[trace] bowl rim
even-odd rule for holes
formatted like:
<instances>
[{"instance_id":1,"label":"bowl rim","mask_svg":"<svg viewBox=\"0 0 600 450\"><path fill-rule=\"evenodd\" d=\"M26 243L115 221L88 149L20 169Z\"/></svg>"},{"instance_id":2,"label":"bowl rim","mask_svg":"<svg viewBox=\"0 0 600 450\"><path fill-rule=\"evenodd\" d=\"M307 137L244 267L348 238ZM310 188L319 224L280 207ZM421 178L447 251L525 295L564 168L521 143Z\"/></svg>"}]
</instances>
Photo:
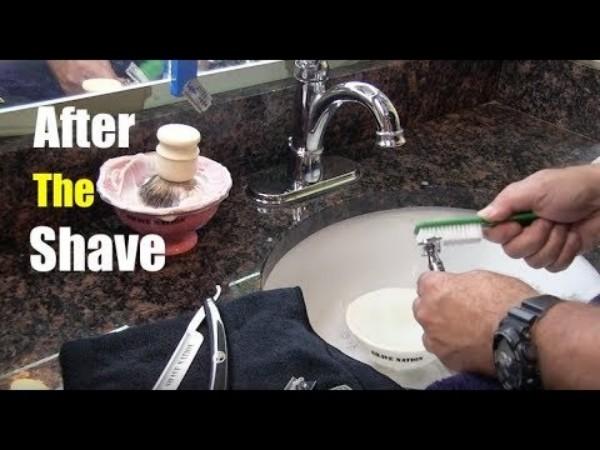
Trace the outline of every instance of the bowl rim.
<instances>
[{"instance_id":1,"label":"bowl rim","mask_svg":"<svg viewBox=\"0 0 600 450\"><path fill-rule=\"evenodd\" d=\"M103 191L101 182L106 178L106 167L109 162L113 162L120 159L125 160L133 158L142 155L147 157L157 152L139 152L135 154L127 155L123 155L116 157L107 159L100 167L99 174L95 184L95 192L97 192L101 200L119 210L134 214L156 217L183 216L200 212L215 206L219 206L222 202L228 198L233 186L233 182L230 171L221 163L205 156L199 154L198 161L198 165L204 160L208 160L210 164L215 164L227 178L227 188L223 190L222 194L212 202L194 210L184 211L175 211L167 213L155 207L155 211L140 211L122 208L114 203Z\"/></svg>"}]
</instances>

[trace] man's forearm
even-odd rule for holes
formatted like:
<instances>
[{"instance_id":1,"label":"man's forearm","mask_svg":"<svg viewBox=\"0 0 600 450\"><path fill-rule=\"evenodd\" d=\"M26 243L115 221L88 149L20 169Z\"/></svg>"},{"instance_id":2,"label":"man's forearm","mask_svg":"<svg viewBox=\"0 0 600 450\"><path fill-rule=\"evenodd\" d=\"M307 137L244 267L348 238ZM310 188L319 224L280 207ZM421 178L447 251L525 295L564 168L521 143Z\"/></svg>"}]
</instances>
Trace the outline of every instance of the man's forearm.
<instances>
[{"instance_id":1,"label":"man's forearm","mask_svg":"<svg viewBox=\"0 0 600 450\"><path fill-rule=\"evenodd\" d=\"M573 302L566 302L551 308L548 312L533 328L533 340L538 350L539 366L541 371L544 387L548 389L600 389L600 306L589 305Z\"/></svg>"}]
</instances>

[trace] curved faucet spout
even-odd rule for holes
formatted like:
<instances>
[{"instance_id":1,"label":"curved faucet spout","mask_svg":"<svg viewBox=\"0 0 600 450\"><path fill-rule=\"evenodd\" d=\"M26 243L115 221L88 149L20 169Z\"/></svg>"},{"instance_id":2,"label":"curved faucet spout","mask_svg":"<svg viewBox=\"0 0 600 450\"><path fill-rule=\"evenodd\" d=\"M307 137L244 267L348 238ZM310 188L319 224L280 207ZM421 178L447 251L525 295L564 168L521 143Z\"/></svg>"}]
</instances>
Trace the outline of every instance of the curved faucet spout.
<instances>
[{"instance_id":1,"label":"curved faucet spout","mask_svg":"<svg viewBox=\"0 0 600 450\"><path fill-rule=\"evenodd\" d=\"M324 156L323 141L328 124L337 110L345 103L356 103L368 108L376 122L376 145L381 148L397 148L405 143L404 134L397 112L389 98L377 88L364 82L346 82L327 89L328 73L328 63L323 60L296 60L294 75L299 82L296 94L300 105L293 133L288 139L287 146L289 157L288 164L260 174L248 184L248 190L256 201L264 205L290 203L322 194L358 180L360 176L359 164L339 155Z\"/></svg>"},{"instance_id":2,"label":"curved faucet spout","mask_svg":"<svg viewBox=\"0 0 600 450\"><path fill-rule=\"evenodd\" d=\"M376 145L383 148L397 148L405 143L404 135L396 109L386 95L378 89L369 84L361 82L347 82L335 86L316 98L310 110L308 128L306 139L306 152L320 154L323 148L322 142L327 125L339 107L348 102L361 104L369 109L377 122Z\"/></svg>"}]
</instances>

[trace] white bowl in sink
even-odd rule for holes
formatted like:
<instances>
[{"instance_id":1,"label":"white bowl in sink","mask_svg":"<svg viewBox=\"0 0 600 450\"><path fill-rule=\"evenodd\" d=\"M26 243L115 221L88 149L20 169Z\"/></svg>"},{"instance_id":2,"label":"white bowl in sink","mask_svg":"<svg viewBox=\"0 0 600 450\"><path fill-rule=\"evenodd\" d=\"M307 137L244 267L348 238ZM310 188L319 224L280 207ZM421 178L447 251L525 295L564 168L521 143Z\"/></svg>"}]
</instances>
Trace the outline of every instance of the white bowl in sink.
<instances>
[{"instance_id":1,"label":"white bowl in sink","mask_svg":"<svg viewBox=\"0 0 600 450\"><path fill-rule=\"evenodd\" d=\"M355 338L346 324L345 315L349 304L362 295L384 288L414 289L419 275L428 270L426 261L415 242L413 230L417 221L475 213L471 210L431 207L412 207L395 209L366 214L342 221L324 228L309 236L286 253L274 266L263 282L263 289L300 286L304 294L308 317L312 327L324 340L346 354L373 367L404 386L418 389L451 374L437 359L424 367L398 373L374 363L364 345ZM491 270L520 278L543 292L574 300L587 301L600 293L600 275L584 258L578 257L568 269L557 274L531 268L523 261L509 258L498 244L483 242L443 248L441 257L448 272L462 272L477 269Z\"/></svg>"},{"instance_id":2,"label":"white bowl in sink","mask_svg":"<svg viewBox=\"0 0 600 450\"><path fill-rule=\"evenodd\" d=\"M384 288L364 294L350 304L346 311L346 324L353 335L364 347L374 364L396 371L412 370L421 368L433 362L435 356L427 351L424 347L422 339L423 329L415 319L412 310L412 304L417 295L415 289L399 288Z\"/></svg>"}]
</instances>

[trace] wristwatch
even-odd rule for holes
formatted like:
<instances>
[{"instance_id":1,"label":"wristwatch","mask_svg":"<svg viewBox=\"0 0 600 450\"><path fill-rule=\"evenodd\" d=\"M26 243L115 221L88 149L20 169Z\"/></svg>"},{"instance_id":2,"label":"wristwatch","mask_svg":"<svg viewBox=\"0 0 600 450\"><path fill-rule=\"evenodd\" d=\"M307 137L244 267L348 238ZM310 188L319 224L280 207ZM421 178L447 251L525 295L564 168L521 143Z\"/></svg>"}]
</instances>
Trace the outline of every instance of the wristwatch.
<instances>
[{"instance_id":1,"label":"wristwatch","mask_svg":"<svg viewBox=\"0 0 600 450\"><path fill-rule=\"evenodd\" d=\"M494 361L498 380L506 390L530 390L543 388L537 360L537 353L535 345L531 340L531 329L536 320L540 319L550 308L564 301L551 295L542 295L525 300L519 307L512 308L500 324L494 335L493 344Z\"/></svg>"}]
</instances>

